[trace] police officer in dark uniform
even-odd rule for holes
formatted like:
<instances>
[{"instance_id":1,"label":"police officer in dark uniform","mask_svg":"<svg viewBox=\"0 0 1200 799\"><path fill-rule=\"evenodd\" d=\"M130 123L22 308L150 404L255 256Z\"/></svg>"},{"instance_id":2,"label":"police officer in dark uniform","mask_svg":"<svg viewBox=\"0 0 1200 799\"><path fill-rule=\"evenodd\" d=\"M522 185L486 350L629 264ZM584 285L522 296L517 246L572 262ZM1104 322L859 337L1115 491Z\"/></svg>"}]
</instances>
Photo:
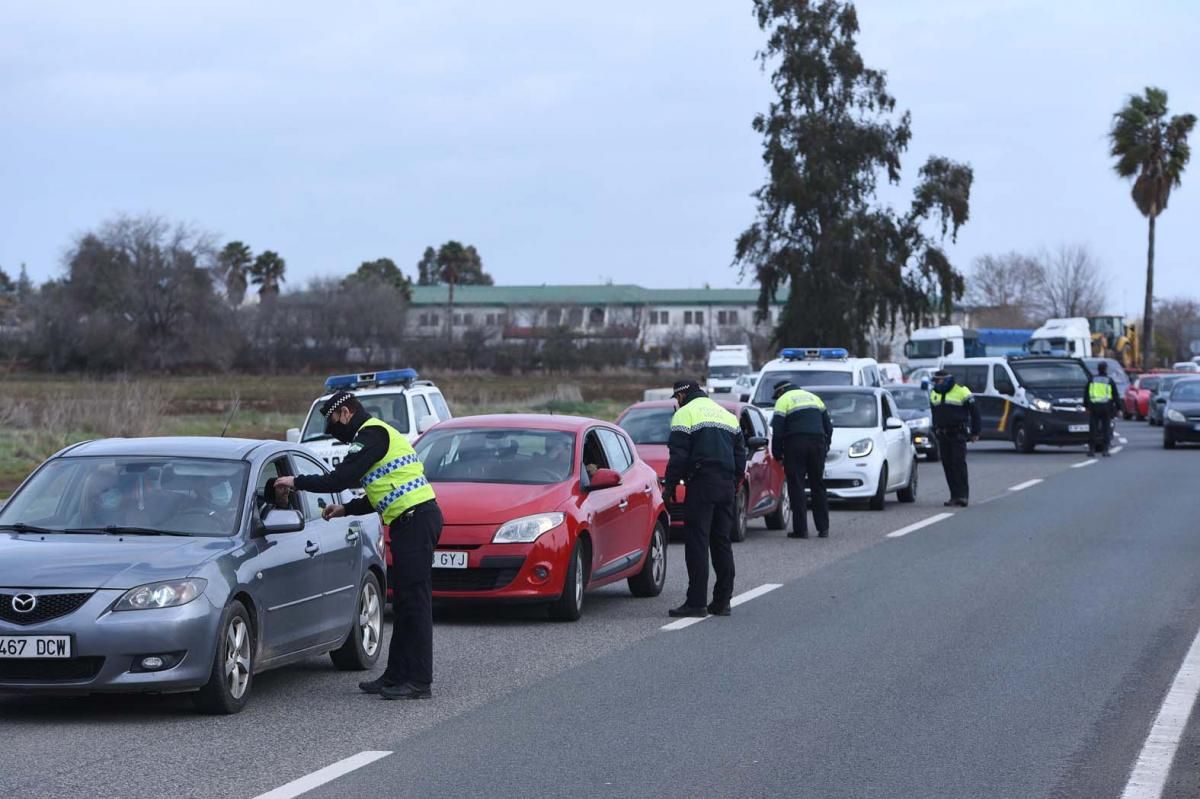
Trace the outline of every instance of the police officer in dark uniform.
<instances>
[{"instance_id":1,"label":"police officer in dark uniform","mask_svg":"<svg viewBox=\"0 0 1200 799\"><path fill-rule=\"evenodd\" d=\"M432 621L432 556L444 523L433 489L424 476L424 469L407 438L391 426L367 414L353 394L339 390L321 406L326 433L351 447L349 453L330 474L279 477L274 485L327 494L360 487L366 494L344 505L328 505L323 512L324 518L378 513L389 528L394 619L387 666L382 676L359 684L364 693L379 694L385 699L425 699L431 697L433 632Z\"/></svg>"},{"instance_id":2,"label":"police officer in dark uniform","mask_svg":"<svg viewBox=\"0 0 1200 799\"><path fill-rule=\"evenodd\" d=\"M820 538L829 537L829 511L824 476L824 467L833 432L833 423L822 399L813 393L800 389L790 382L784 381L774 389L775 408L772 423L772 455L784 465L788 494L793 509L793 530L787 534L789 538L808 538L806 487L812 491L813 520Z\"/></svg>"},{"instance_id":3,"label":"police officer in dark uniform","mask_svg":"<svg viewBox=\"0 0 1200 799\"><path fill-rule=\"evenodd\" d=\"M964 386L957 384L953 376L944 370L939 370L933 374L933 386L930 393L933 426L943 467L950 492L950 498L944 505L967 507L969 498L969 484L966 454L968 441L978 441L981 430L981 417L972 393Z\"/></svg>"},{"instance_id":4,"label":"police officer in dark uniform","mask_svg":"<svg viewBox=\"0 0 1200 799\"><path fill-rule=\"evenodd\" d=\"M1117 409L1117 401L1116 386L1113 380L1107 376L1108 366L1104 360L1098 363L1098 374L1089 381L1085 391L1084 402L1089 411L1089 454L1101 453L1104 457L1108 457L1112 431L1112 421Z\"/></svg>"},{"instance_id":5,"label":"police officer in dark uniform","mask_svg":"<svg viewBox=\"0 0 1200 799\"><path fill-rule=\"evenodd\" d=\"M668 612L671 617L704 617L710 614L729 616L735 573L731 536L735 522L735 492L745 473L746 447L737 417L709 398L695 381L684 380L674 384L673 393L678 409L672 419L668 444L670 455L664 478L666 500L673 504L678 484L684 484L685 552L689 581L686 602ZM706 605L710 551L716 576L712 602Z\"/></svg>"}]
</instances>

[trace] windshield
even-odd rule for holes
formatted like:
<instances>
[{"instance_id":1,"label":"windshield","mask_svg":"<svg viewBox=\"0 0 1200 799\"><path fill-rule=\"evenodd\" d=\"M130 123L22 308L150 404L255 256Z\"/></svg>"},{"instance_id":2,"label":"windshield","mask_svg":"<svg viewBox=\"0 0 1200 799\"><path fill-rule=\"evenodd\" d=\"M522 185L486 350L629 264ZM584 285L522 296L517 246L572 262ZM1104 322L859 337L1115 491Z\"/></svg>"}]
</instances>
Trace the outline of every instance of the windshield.
<instances>
[{"instance_id":1,"label":"windshield","mask_svg":"<svg viewBox=\"0 0 1200 799\"><path fill-rule=\"evenodd\" d=\"M746 367L734 365L709 366L709 377L717 379L734 379L746 372Z\"/></svg>"},{"instance_id":2,"label":"windshield","mask_svg":"<svg viewBox=\"0 0 1200 799\"><path fill-rule=\"evenodd\" d=\"M1185 382L1181 382L1175 386L1171 393L1170 398L1173 402L1200 402L1200 380L1190 380Z\"/></svg>"},{"instance_id":3,"label":"windshield","mask_svg":"<svg viewBox=\"0 0 1200 799\"><path fill-rule=\"evenodd\" d=\"M911 340L905 343L904 348L904 352L907 358L935 358L942 357L944 353L942 348L944 343L942 339L926 339L922 340Z\"/></svg>"},{"instance_id":4,"label":"windshield","mask_svg":"<svg viewBox=\"0 0 1200 799\"><path fill-rule=\"evenodd\" d=\"M407 400L404 391L391 394L375 394L358 396L359 400L368 414L387 423L402 433L409 433L409 418ZM323 400L314 404L302 430L301 441L308 442L332 438L325 433L325 421L319 410Z\"/></svg>"},{"instance_id":5,"label":"windshield","mask_svg":"<svg viewBox=\"0 0 1200 799\"><path fill-rule=\"evenodd\" d=\"M545 485L560 483L569 478L573 471L575 440L574 434L556 431L486 428L462 428L439 430L435 428L418 440L415 449L424 466L426 478L432 482L454 482Z\"/></svg>"},{"instance_id":6,"label":"windshield","mask_svg":"<svg viewBox=\"0 0 1200 799\"><path fill-rule=\"evenodd\" d=\"M814 392L822 398L830 415L834 427L863 428L873 428L879 425L878 402L874 393L863 391L839 391L835 389L822 389Z\"/></svg>"},{"instance_id":7,"label":"windshield","mask_svg":"<svg viewBox=\"0 0 1200 799\"><path fill-rule=\"evenodd\" d=\"M1089 375L1082 364L1071 361L1057 362L1023 363L1015 361L1010 364L1020 383L1027 388L1052 387L1084 387L1089 381Z\"/></svg>"},{"instance_id":8,"label":"windshield","mask_svg":"<svg viewBox=\"0 0 1200 799\"><path fill-rule=\"evenodd\" d=\"M628 432L635 444L667 444L670 431L670 424L674 411L671 407L633 409L620 419L619 425Z\"/></svg>"},{"instance_id":9,"label":"windshield","mask_svg":"<svg viewBox=\"0 0 1200 799\"><path fill-rule=\"evenodd\" d=\"M173 534L205 536L234 534L238 528L248 469L246 462L183 458L117 457L65 457L47 462L0 511L0 525L24 524L56 531L103 532L107 528L133 527Z\"/></svg>"},{"instance_id":10,"label":"windshield","mask_svg":"<svg viewBox=\"0 0 1200 799\"><path fill-rule=\"evenodd\" d=\"M915 388L898 388L892 387L891 390L892 395L896 401L897 406L902 410L925 410L931 408L928 392Z\"/></svg>"},{"instance_id":11,"label":"windshield","mask_svg":"<svg viewBox=\"0 0 1200 799\"><path fill-rule=\"evenodd\" d=\"M1157 389L1158 393L1166 394L1170 392L1173 386L1186 376L1168 376L1161 379Z\"/></svg>"},{"instance_id":12,"label":"windshield","mask_svg":"<svg viewBox=\"0 0 1200 799\"><path fill-rule=\"evenodd\" d=\"M773 393L777 385L784 382L790 382L799 387L853 385L853 374L849 371L841 371L808 369L791 371L775 371L764 373L759 381L753 402L761 407L774 407Z\"/></svg>"},{"instance_id":13,"label":"windshield","mask_svg":"<svg viewBox=\"0 0 1200 799\"><path fill-rule=\"evenodd\" d=\"M1159 384L1159 378L1144 378L1139 381L1139 387L1152 392L1156 390Z\"/></svg>"}]
</instances>

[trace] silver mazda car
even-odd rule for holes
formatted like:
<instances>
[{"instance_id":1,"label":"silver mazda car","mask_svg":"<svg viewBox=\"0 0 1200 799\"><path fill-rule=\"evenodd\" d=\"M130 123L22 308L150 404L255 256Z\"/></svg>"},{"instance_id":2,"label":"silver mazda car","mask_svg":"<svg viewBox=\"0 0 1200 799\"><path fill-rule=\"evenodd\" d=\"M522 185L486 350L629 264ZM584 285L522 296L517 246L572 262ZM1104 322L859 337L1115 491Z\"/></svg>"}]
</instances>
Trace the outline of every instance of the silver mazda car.
<instances>
[{"instance_id":1,"label":"silver mazda car","mask_svg":"<svg viewBox=\"0 0 1200 799\"><path fill-rule=\"evenodd\" d=\"M281 442L181 437L93 441L69 447L43 463L0 509L0 690L27 693L192 692L200 710L233 714L246 706L256 673L327 652L339 669L369 669L380 656L384 575L381 526L376 516L322 520L322 507L343 497L274 491L272 477L326 472L327 468L305 450Z\"/></svg>"}]
</instances>

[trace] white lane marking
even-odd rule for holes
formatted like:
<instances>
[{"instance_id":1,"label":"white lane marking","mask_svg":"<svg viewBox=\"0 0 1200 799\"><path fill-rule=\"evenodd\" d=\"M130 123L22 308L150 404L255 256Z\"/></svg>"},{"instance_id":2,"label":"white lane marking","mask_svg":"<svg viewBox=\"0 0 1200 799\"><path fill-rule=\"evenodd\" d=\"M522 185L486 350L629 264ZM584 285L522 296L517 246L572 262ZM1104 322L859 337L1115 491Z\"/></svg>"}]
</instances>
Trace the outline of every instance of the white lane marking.
<instances>
[{"instance_id":1,"label":"white lane marking","mask_svg":"<svg viewBox=\"0 0 1200 799\"><path fill-rule=\"evenodd\" d=\"M1128 444L1128 438L1122 436L1118 438L1121 444Z\"/></svg>"},{"instance_id":2,"label":"white lane marking","mask_svg":"<svg viewBox=\"0 0 1200 799\"><path fill-rule=\"evenodd\" d=\"M1035 478L1010 487L1008 490L1011 492L1017 492L1026 489L1043 482L1042 478Z\"/></svg>"},{"instance_id":3,"label":"white lane marking","mask_svg":"<svg viewBox=\"0 0 1200 799\"><path fill-rule=\"evenodd\" d=\"M943 512L918 522L889 533L885 536L889 538L897 538L936 523L953 516L954 514L950 512Z\"/></svg>"},{"instance_id":4,"label":"white lane marking","mask_svg":"<svg viewBox=\"0 0 1200 799\"><path fill-rule=\"evenodd\" d=\"M1123 446L1118 446L1110 449L1110 454L1116 454L1122 451L1123 450Z\"/></svg>"},{"instance_id":5,"label":"white lane marking","mask_svg":"<svg viewBox=\"0 0 1200 799\"><path fill-rule=\"evenodd\" d=\"M1160 799L1176 753L1194 704L1200 694L1200 633L1192 643L1166 696L1130 775L1121 799Z\"/></svg>"},{"instance_id":6,"label":"white lane marking","mask_svg":"<svg viewBox=\"0 0 1200 799\"><path fill-rule=\"evenodd\" d=\"M779 588L783 586L781 584L767 583L733 597L730 601L730 606L735 607ZM682 618L663 626L662 630L674 631L684 629L712 616L702 617L696 617Z\"/></svg>"},{"instance_id":7,"label":"white lane marking","mask_svg":"<svg viewBox=\"0 0 1200 799\"><path fill-rule=\"evenodd\" d=\"M353 771L390 755L392 751L363 751L258 796L254 799L292 799L330 782Z\"/></svg>"},{"instance_id":8,"label":"white lane marking","mask_svg":"<svg viewBox=\"0 0 1200 799\"><path fill-rule=\"evenodd\" d=\"M1070 468L1080 468L1092 465L1098 461L1094 458L1073 464L1072 464Z\"/></svg>"}]
</instances>

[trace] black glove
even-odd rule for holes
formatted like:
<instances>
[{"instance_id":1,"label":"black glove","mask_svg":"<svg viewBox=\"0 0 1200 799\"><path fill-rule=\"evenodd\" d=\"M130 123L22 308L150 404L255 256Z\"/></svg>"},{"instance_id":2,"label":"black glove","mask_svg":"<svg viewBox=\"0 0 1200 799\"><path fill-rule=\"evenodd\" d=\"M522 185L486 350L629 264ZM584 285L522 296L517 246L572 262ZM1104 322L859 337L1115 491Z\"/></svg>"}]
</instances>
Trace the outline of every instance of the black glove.
<instances>
[{"instance_id":1,"label":"black glove","mask_svg":"<svg viewBox=\"0 0 1200 799\"><path fill-rule=\"evenodd\" d=\"M663 494L664 500L668 503L674 504L676 501L676 484L668 484L664 486Z\"/></svg>"}]
</instances>

